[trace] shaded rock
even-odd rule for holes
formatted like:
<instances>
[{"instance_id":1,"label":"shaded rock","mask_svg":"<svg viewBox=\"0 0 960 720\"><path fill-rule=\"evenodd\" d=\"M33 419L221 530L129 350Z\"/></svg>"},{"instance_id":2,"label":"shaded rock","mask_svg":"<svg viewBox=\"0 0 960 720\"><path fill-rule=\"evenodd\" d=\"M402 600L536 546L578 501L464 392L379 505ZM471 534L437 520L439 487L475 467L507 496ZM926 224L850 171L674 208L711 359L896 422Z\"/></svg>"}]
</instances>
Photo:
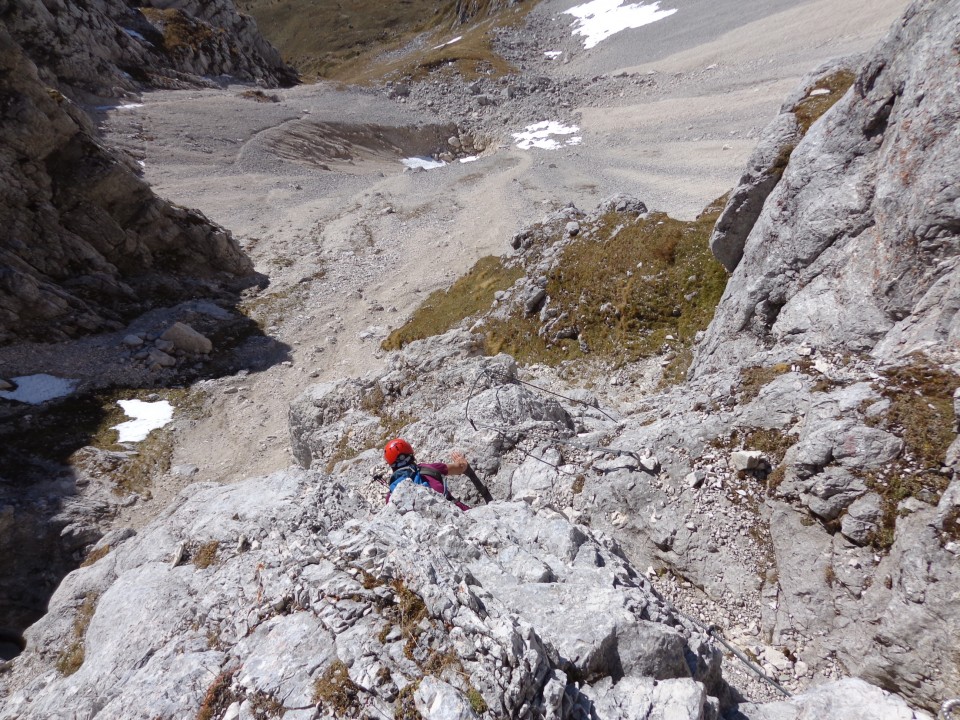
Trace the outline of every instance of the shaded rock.
<instances>
[{"instance_id":1,"label":"shaded rock","mask_svg":"<svg viewBox=\"0 0 960 720\"><path fill-rule=\"evenodd\" d=\"M177 322L165 331L161 337L170 342L178 349L191 354L206 354L211 352L213 348L212 342L207 338L188 325L181 322Z\"/></svg>"}]
</instances>

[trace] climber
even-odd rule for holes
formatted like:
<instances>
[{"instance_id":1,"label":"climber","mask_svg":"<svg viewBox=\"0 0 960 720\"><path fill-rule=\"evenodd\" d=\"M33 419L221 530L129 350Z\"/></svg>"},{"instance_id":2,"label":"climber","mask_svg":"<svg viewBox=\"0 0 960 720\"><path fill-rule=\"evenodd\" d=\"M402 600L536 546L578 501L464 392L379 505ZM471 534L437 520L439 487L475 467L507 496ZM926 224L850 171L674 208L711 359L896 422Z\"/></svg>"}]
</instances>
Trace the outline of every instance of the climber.
<instances>
[{"instance_id":1,"label":"climber","mask_svg":"<svg viewBox=\"0 0 960 720\"><path fill-rule=\"evenodd\" d=\"M417 464L412 447L405 439L398 438L388 442L384 449L384 459L391 468L392 474L389 484L390 490L385 501L389 502L390 495L401 482L410 478L415 484L424 485L439 493L456 504L462 510L471 509L453 497L447 488L445 477L449 475L463 475L468 472L469 464L465 456L457 451L451 452L452 463L433 463Z\"/></svg>"}]
</instances>

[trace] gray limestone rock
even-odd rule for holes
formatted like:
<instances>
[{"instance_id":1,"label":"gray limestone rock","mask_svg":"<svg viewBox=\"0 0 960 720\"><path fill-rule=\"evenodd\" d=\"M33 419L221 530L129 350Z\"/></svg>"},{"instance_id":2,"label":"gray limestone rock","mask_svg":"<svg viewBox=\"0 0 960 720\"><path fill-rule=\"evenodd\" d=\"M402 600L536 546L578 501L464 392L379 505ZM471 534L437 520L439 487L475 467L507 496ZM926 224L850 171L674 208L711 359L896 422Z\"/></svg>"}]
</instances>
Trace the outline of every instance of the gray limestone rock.
<instances>
[{"instance_id":1,"label":"gray limestone rock","mask_svg":"<svg viewBox=\"0 0 960 720\"><path fill-rule=\"evenodd\" d=\"M875 493L868 493L853 502L849 507L841 522L841 532L847 537L861 545L866 544L877 531L882 514L881 497Z\"/></svg>"},{"instance_id":2,"label":"gray limestone rock","mask_svg":"<svg viewBox=\"0 0 960 720\"><path fill-rule=\"evenodd\" d=\"M8 113L18 121L5 123L0 134L0 190L8 199L0 208L0 224L8 230L0 241L0 263L6 269L0 281L0 343L30 339L52 342L92 332L120 329L122 320L143 312L144 306L190 297L229 297L231 285L253 275L252 265L229 232L209 222L200 213L175 206L155 196L128 158L111 153L96 137L90 119L60 92L50 90L57 82L46 76L52 68L35 65L14 38L17 24L8 22L0 30L0 65L5 69L0 84L1 93L17 100ZM27 24L21 29L34 41L43 43L44 33L34 34L35 27L55 20L40 2L28 2L16 21ZM74 3L62 4L60 16L67 28L83 21L74 15L85 11ZM110 37L127 37L118 27L108 23ZM64 28L72 43L83 46L83 39ZM43 45L43 59L57 51ZM123 13L133 12L123 4Z\"/></svg>"},{"instance_id":3,"label":"gray limestone rock","mask_svg":"<svg viewBox=\"0 0 960 720\"><path fill-rule=\"evenodd\" d=\"M162 334L162 339L170 342L179 350L193 354L206 354L211 352L213 348L212 342L207 338L187 324L180 322L176 322Z\"/></svg>"},{"instance_id":4,"label":"gray limestone rock","mask_svg":"<svg viewBox=\"0 0 960 720\"><path fill-rule=\"evenodd\" d=\"M911 709L902 699L883 691L860 680L847 679L817 687L789 700L762 705L750 704L741 705L738 710L746 720L801 720L805 718L816 718L820 720L932 720L932 716Z\"/></svg>"},{"instance_id":5,"label":"gray limestone rock","mask_svg":"<svg viewBox=\"0 0 960 720\"><path fill-rule=\"evenodd\" d=\"M729 357L748 356L775 342L870 352L889 361L938 343L956 346L958 336L957 287L958 227L958 129L947 117L960 105L960 72L951 51L960 16L956 1L911 6L882 42L866 58L851 91L814 125L793 152L783 177L769 196L745 243L743 258L728 284L713 321L697 351L693 369L694 376L721 367Z\"/></svg>"}]
</instances>

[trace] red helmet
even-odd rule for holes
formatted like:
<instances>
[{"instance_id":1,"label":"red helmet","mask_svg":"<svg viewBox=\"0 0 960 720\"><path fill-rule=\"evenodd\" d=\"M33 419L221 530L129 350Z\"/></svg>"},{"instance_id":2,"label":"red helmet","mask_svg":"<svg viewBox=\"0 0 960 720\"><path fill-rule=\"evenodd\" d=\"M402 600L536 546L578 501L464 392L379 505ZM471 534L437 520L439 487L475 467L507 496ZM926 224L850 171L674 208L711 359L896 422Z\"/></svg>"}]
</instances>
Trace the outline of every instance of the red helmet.
<instances>
[{"instance_id":1,"label":"red helmet","mask_svg":"<svg viewBox=\"0 0 960 720\"><path fill-rule=\"evenodd\" d=\"M396 462L400 455L407 455L414 456L413 447L405 440L401 438L397 438L388 442L384 449L384 457L387 464L392 465Z\"/></svg>"}]
</instances>

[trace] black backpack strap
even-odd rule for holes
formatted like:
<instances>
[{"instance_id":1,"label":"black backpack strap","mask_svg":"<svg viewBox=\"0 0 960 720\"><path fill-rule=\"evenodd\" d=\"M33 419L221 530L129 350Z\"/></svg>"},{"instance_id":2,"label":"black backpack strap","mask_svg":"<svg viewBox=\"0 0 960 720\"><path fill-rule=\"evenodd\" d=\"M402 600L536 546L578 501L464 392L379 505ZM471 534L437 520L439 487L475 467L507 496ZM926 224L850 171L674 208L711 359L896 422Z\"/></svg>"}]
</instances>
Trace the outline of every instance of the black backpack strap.
<instances>
[{"instance_id":1,"label":"black backpack strap","mask_svg":"<svg viewBox=\"0 0 960 720\"><path fill-rule=\"evenodd\" d=\"M418 466L419 471L422 476L428 477L444 482L444 476L437 469L422 466Z\"/></svg>"}]
</instances>

